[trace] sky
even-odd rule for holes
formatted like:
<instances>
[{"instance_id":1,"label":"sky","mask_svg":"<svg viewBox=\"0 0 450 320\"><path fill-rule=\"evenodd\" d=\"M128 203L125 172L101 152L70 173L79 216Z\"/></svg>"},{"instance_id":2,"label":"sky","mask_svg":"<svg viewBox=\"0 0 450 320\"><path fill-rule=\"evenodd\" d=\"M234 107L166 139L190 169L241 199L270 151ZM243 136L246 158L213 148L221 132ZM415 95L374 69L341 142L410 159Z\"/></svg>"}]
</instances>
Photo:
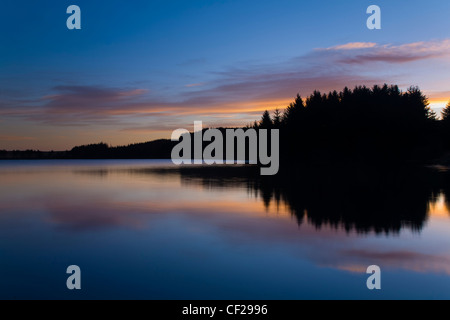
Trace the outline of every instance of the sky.
<instances>
[{"instance_id":1,"label":"sky","mask_svg":"<svg viewBox=\"0 0 450 320\"><path fill-rule=\"evenodd\" d=\"M178 127L192 130L194 121L203 121L204 127L242 126L260 119L263 110L284 109L299 92L304 97L315 91L341 90L346 86L384 84L398 84L403 91L412 85L419 86L429 99L431 107L439 112L450 99L450 2L439 0L418 1L352 0L345 1L259 0L145 1L53 0L3 0L0 12L0 149L16 149L65 150L77 145L104 142L115 146L169 137ZM366 11L371 4L381 7L381 30L369 30L365 24L369 16ZM81 10L81 30L68 30L66 8L77 4Z\"/></svg>"}]
</instances>

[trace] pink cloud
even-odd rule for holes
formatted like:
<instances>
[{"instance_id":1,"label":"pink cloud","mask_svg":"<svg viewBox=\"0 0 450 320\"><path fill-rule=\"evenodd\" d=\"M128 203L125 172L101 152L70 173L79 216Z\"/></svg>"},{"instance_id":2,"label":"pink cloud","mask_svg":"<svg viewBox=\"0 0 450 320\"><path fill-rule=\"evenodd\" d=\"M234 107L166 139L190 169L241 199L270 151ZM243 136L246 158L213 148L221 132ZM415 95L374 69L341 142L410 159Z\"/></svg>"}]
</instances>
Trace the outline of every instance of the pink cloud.
<instances>
[{"instance_id":1,"label":"pink cloud","mask_svg":"<svg viewBox=\"0 0 450 320\"><path fill-rule=\"evenodd\" d=\"M329 50L350 50L359 49L372 48L377 46L377 44L376 43L366 42L351 42L353 43L342 44L344 45L339 45L328 48L326 49Z\"/></svg>"},{"instance_id":2,"label":"pink cloud","mask_svg":"<svg viewBox=\"0 0 450 320\"><path fill-rule=\"evenodd\" d=\"M327 51L331 51L338 52L344 50L352 50L344 55L338 58L338 62L346 64L361 64L375 62L398 63L403 63L433 58L442 57L450 54L450 39L444 39L446 40L439 41L417 42L398 45L392 45L390 44L380 45L373 43L350 43L325 49Z\"/></svg>"}]
</instances>

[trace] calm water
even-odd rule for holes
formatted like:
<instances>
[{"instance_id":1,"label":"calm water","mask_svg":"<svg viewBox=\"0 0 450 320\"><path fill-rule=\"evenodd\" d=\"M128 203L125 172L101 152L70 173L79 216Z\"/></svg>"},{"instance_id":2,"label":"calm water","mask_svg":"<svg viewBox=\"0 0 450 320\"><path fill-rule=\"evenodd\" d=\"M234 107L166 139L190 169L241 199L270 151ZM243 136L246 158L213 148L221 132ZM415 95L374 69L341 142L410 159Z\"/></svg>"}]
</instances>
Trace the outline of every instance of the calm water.
<instances>
[{"instance_id":1,"label":"calm water","mask_svg":"<svg viewBox=\"0 0 450 320\"><path fill-rule=\"evenodd\" d=\"M222 171L195 169L177 170L169 162L157 161L4 161L0 163L0 299L94 298L110 299L371 299L450 298L450 218L446 194L450 194L445 173L436 174L432 178L407 174L393 179L393 175L340 173L336 176L325 172L274 180L263 179L248 173L244 167ZM82 291L69 291L66 287L66 267L74 264L80 266L82 275ZM369 291L366 286L366 267L376 264L382 269L382 291Z\"/></svg>"}]
</instances>

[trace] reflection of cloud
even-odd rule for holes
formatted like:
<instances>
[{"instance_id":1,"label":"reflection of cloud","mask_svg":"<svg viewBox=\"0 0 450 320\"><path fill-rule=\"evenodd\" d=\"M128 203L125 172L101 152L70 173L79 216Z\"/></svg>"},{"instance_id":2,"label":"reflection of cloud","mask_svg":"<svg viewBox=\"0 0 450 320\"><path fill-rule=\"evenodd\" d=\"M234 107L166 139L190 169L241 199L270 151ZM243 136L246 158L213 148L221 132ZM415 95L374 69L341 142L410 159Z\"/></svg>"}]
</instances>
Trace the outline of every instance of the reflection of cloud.
<instances>
[{"instance_id":1,"label":"reflection of cloud","mask_svg":"<svg viewBox=\"0 0 450 320\"><path fill-rule=\"evenodd\" d=\"M404 250L392 250L380 251L364 249L354 249L352 250L345 250L341 252L341 260L350 260L354 262L351 264L346 263L340 264L338 262L338 269L345 270L351 272L366 272L367 266L375 264L386 268L410 270L417 272L438 272L450 275L450 257L446 256L428 254L424 253Z\"/></svg>"},{"instance_id":2,"label":"reflection of cloud","mask_svg":"<svg viewBox=\"0 0 450 320\"><path fill-rule=\"evenodd\" d=\"M344 265L332 266L334 267L340 270L341 270L353 273L366 273L367 267L368 266L360 265L354 265L350 264L348 265Z\"/></svg>"},{"instance_id":3,"label":"reflection of cloud","mask_svg":"<svg viewBox=\"0 0 450 320\"><path fill-rule=\"evenodd\" d=\"M113 206L108 203L90 203L82 205L49 205L47 209L49 213L49 222L53 223L63 228L74 230L84 231L88 230L124 226L132 227L137 229L142 227L144 223L144 218L139 215L140 212L133 211L130 207L126 215L123 208L118 208Z\"/></svg>"}]
</instances>

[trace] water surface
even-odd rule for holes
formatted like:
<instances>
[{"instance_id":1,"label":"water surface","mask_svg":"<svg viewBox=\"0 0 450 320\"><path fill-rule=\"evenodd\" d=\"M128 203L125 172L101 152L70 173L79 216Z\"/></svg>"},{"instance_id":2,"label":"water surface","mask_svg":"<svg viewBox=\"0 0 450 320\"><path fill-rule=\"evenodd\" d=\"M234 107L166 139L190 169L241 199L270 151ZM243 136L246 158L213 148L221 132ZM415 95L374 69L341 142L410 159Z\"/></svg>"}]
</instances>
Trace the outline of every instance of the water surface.
<instances>
[{"instance_id":1,"label":"water surface","mask_svg":"<svg viewBox=\"0 0 450 320\"><path fill-rule=\"evenodd\" d=\"M0 161L0 299L296 299L450 299L450 221L446 173L398 175L373 173L321 172L295 174L288 178L259 178L244 166L221 170L206 168L174 168L169 161L118 160L74 161ZM366 267L377 264L382 269L382 291L369 291L366 286ZM70 265L79 265L82 273L82 291L69 291L66 287L66 268Z\"/></svg>"}]
</instances>

